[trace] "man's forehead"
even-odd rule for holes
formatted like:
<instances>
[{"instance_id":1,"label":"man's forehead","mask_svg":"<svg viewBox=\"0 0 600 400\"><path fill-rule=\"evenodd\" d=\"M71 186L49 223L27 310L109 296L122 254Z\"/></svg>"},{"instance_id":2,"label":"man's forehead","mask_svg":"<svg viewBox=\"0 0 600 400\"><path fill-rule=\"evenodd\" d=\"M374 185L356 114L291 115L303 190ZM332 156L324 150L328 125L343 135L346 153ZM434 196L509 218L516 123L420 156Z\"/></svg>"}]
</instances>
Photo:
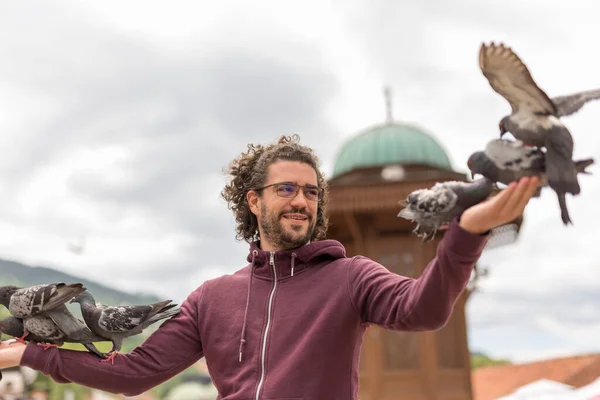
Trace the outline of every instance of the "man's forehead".
<instances>
[{"instance_id":1,"label":"man's forehead","mask_svg":"<svg viewBox=\"0 0 600 400\"><path fill-rule=\"evenodd\" d=\"M267 177L267 180L272 181L301 182L305 184L317 184L317 174L313 167L306 163L294 161L276 161L269 166Z\"/></svg>"}]
</instances>

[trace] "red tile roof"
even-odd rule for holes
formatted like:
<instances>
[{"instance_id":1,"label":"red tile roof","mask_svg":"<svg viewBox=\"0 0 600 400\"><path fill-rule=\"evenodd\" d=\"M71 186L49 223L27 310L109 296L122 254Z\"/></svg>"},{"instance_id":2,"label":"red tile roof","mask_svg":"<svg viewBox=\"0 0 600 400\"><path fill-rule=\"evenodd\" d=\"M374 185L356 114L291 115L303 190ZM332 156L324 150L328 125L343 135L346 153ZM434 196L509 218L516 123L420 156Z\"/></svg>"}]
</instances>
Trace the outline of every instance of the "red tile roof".
<instances>
[{"instance_id":1,"label":"red tile roof","mask_svg":"<svg viewBox=\"0 0 600 400\"><path fill-rule=\"evenodd\" d=\"M540 361L531 363L495 366L479 368L472 372L473 400L493 400L511 393L520 387L541 379L547 379L571 385L578 388L587 385L600 376L600 354L588 354Z\"/></svg>"}]
</instances>

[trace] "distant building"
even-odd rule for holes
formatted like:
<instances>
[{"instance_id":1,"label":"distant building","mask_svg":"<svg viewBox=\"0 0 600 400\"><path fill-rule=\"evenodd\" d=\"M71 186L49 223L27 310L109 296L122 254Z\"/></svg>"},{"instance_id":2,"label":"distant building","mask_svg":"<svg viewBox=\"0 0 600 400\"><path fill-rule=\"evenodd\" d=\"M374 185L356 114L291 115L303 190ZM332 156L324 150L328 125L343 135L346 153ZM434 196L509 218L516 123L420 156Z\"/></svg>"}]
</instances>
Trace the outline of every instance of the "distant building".
<instances>
[{"instance_id":1,"label":"distant building","mask_svg":"<svg viewBox=\"0 0 600 400\"><path fill-rule=\"evenodd\" d=\"M392 120L388 98L388 119L385 123L369 127L349 138L339 150L329 182L331 195L328 210L330 222L328 238L338 240L345 246L348 256L363 255L373 259L392 271L408 277L419 277L429 261L435 257L437 245L444 232L439 232L435 240L425 243L411 232L415 223L396 217L400 209L399 201L404 199L414 190L432 187L435 183L452 180L469 181L466 173L455 170L443 146L434 136L419 125L399 122ZM457 301L452 316L445 327L437 331L415 333L390 331L372 325L366 332L360 358L360 398L364 400L435 400L439 399L472 400L470 360L465 313L466 302L474 286L470 285ZM508 228L509 235L500 235L495 244L505 244L515 239L520 224L516 223L512 233ZM463 170L468 170L465 162Z\"/></svg>"}]
</instances>

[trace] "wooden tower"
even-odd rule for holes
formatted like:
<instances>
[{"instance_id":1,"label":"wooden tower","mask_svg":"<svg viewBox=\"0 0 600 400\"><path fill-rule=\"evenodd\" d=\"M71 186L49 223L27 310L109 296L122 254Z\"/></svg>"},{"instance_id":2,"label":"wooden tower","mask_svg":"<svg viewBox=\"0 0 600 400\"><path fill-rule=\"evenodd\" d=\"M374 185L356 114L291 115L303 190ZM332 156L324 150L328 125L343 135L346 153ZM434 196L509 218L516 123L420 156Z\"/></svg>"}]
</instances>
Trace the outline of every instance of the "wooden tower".
<instances>
[{"instance_id":1,"label":"wooden tower","mask_svg":"<svg viewBox=\"0 0 600 400\"><path fill-rule=\"evenodd\" d=\"M385 124L374 126L353 137L343 144L338 154L330 184L331 194L328 212L330 223L328 237L339 241L345 246L349 256L360 254L379 262L392 271L410 277L418 277L434 255L440 238L425 244L412 233L413 224L396 216L400 209L399 201L416 189L430 187L437 182L452 180L467 181L467 175L453 170L447 154L433 137L418 126L394 122L391 117L391 108L388 100L388 120ZM395 332L374 327L368 328L361 353L360 370L360 400L471 400L470 362L465 315L465 306L470 291L466 290L461 296L447 325L439 331L419 333Z\"/></svg>"}]
</instances>

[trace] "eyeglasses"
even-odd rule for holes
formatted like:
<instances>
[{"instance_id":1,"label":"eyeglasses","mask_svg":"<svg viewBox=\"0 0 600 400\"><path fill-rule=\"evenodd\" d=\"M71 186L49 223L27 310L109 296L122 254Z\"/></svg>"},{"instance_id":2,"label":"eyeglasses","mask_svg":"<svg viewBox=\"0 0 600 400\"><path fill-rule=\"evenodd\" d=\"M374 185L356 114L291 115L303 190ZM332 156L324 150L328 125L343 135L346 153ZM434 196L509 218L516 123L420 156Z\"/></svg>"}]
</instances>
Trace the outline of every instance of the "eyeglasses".
<instances>
[{"instance_id":1,"label":"eyeglasses","mask_svg":"<svg viewBox=\"0 0 600 400\"><path fill-rule=\"evenodd\" d=\"M307 185L303 186L295 183L285 182L275 183L259 188L252 189L256 191L265 189L270 187L274 187L275 192L279 197L286 198L295 198L298 193L301 187L305 196L307 200L316 201L320 200L323 194L323 190L317 186L311 185Z\"/></svg>"}]
</instances>

